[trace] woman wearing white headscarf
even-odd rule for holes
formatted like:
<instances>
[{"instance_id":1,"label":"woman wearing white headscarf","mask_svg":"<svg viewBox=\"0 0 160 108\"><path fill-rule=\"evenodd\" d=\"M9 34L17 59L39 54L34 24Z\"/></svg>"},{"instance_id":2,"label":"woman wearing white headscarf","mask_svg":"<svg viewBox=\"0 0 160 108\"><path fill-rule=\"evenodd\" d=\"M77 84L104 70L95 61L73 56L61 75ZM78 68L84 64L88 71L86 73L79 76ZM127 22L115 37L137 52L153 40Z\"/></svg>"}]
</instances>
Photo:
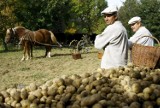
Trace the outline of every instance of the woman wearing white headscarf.
<instances>
[{"instance_id":1,"label":"woman wearing white headscarf","mask_svg":"<svg viewBox=\"0 0 160 108\"><path fill-rule=\"evenodd\" d=\"M119 20L118 22L117 9L118 8L112 7L108 7L101 12L103 14L104 18L105 21L108 26L105 29L102 33L96 36L95 42L94 44L95 48L100 49L104 49L104 53L102 57L101 64L101 68L106 69L122 66L123 66L127 65L128 55L128 38L127 33L125 28Z\"/></svg>"}]
</instances>

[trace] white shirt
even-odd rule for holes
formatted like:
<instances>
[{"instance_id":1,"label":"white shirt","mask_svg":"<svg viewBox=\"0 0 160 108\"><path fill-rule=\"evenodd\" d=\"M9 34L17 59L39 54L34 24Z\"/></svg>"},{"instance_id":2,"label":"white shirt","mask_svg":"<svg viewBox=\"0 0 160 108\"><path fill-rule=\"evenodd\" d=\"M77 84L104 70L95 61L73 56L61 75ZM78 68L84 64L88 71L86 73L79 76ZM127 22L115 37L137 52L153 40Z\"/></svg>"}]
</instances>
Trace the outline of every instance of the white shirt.
<instances>
[{"instance_id":1,"label":"white shirt","mask_svg":"<svg viewBox=\"0 0 160 108\"><path fill-rule=\"evenodd\" d=\"M141 44L145 46L153 46L154 44L154 42L152 38L148 37L143 37L144 36L152 36L152 35L149 31L148 29L147 29L143 26L139 28L132 37L131 36L128 42L129 46L129 48L131 48L133 43ZM143 38L141 38L142 36ZM140 38L142 39L139 39Z\"/></svg>"},{"instance_id":2,"label":"white shirt","mask_svg":"<svg viewBox=\"0 0 160 108\"><path fill-rule=\"evenodd\" d=\"M128 56L128 38L126 30L120 21L115 21L114 23L106 27L104 31L100 34L96 36L95 42L94 44L95 48L99 49L103 49L105 50L101 61L101 68L107 69L110 68L114 67L125 66L127 64Z\"/></svg>"}]
</instances>

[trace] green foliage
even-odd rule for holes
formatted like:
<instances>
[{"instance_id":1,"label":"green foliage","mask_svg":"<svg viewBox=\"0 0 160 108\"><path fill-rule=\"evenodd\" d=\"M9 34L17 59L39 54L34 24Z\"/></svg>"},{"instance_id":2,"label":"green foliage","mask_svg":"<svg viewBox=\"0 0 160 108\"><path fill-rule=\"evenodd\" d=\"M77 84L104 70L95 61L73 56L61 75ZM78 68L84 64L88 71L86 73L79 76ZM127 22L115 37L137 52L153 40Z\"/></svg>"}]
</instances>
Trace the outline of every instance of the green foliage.
<instances>
[{"instance_id":1,"label":"green foliage","mask_svg":"<svg viewBox=\"0 0 160 108\"><path fill-rule=\"evenodd\" d=\"M23 26L25 26L27 28L32 29L36 29L46 27L44 23L46 21L44 20L46 16L47 19L47 15L42 11L46 8L47 2L44 0L26 0L28 1L24 0L18 0L14 3L16 4L14 8L14 13L18 20L17 21L17 22L21 22Z\"/></svg>"},{"instance_id":2,"label":"green foliage","mask_svg":"<svg viewBox=\"0 0 160 108\"><path fill-rule=\"evenodd\" d=\"M95 33L98 34L102 32L106 25L102 16L101 15L101 11L108 6L106 0L60 0L62 1L56 0L0 0L0 21L1 19L0 28L1 28L0 33L0 44L3 44L6 50L6 47L4 41L5 33L7 28L12 27L19 25L25 26L27 28L32 30L36 30L41 28L45 28L52 31L57 32L63 33L67 32L76 33L86 33L91 34ZM130 37L133 33L128 25L128 20L134 16L140 16L144 25L145 26L150 30L153 35L159 39L160 33L160 20L160 5L160 0L126 0L123 5L119 10L119 18L127 29L129 35Z\"/></svg>"},{"instance_id":3,"label":"green foliage","mask_svg":"<svg viewBox=\"0 0 160 108\"><path fill-rule=\"evenodd\" d=\"M157 36L160 36L160 25L159 27L160 23L159 21L160 19L160 0L137 0L139 1L135 0L126 0L126 2L125 2L123 7L120 8L119 13L120 19L123 23L127 29L128 30L129 38L133 33L128 25L128 23L129 19L135 16L140 16L142 18L142 22L144 26L145 26L150 30L153 35L154 36L159 39L160 37Z\"/></svg>"},{"instance_id":4,"label":"green foliage","mask_svg":"<svg viewBox=\"0 0 160 108\"><path fill-rule=\"evenodd\" d=\"M125 1L124 6L122 6L119 10L119 18L122 22L128 31L129 37L132 33L132 32L130 28L130 26L128 26L128 23L129 19L135 16L136 16L140 15L138 14L139 8L139 4L137 0L126 0L126 3Z\"/></svg>"},{"instance_id":5,"label":"green foliage","mask_svg":"<svg viewBox=\"0 0 160 108\"><path fill-rule=\"evenodd\" d=\"M14 13L12 13L14 8L13 7L13 2L11 1L1 0L0 3L0 22L1 20L0 26L1 30L0 28L0 46L3 48L1 49L8 50L6 44L5 45L4 41L6 30L7 28L14 25L16 18L13 14Z\"/></svg>"},{"instance_id":6,"label":"green foliage","mask_svg":"<svg viewBox=\"0 0 160 108\"><path fill-rule=\"evenodd\" d=\"M152 33L152 34L158 38L159 35L160 37L160 31L159 33L160 28L159 24L160 26L160 1L156 0L141 0L140 7L141 7L139 13L140 14L141 14L142 19L143 23Z\"/></svg>"},{"instance_id":7,"label":"green foliage","mask_svg":"<svg viewBox=\"0 0 160 108\"><path fill-rule=\"evenodd\" d=\"M63 32L67 29L74 28L77 32L84 33L93 33L98 32L97 29L98 24L100 26L105 24L101 24L98 22L102 22L101 16L100 12L105 8L107 4L105 0L100 0L102 1L96 0L88 0L84 1L80 0L60 0L62 1L56 0L10 0L8 1L4 1L6 2L1 4L5 5L1 8L3 9L6 8L6 3L9 8L13 8L8 10L12 10L12 14L8 14L8 18L12 17L18 18L13 20L9 19L10 22L12 22L12 25L8 25L10 26L21 25L33 30L37 29L42 28L50 29L56 32ZM3 18L3 19L7 19L7 18Z\"/></svg>"},{"instance_id":8,"label":"green foliage","mask_svg":"<svg viewBox=\"0 0 160 108\"><path fill-rule=\"evenodd\" d=\"M103 0L86 0L84 1L80 0L76 1L78 0L72 0L72 1L74 5L72 9L72 13L74 13L73 20L75 23L75 27L76 27L78 31L76 32L84 33L88 33L90 34L99 32L98 30L97 32L97 27L102 29L100 25L105 25L102 23L100 23L102 19L101 20L101 15L100 13L102 10L103 9L107 6L107 3Z\"/></svg>"},{"instance_id":9,"label":"green foliage","mask_svg":"<svg viewBox=\"0 0 160 108\"><path fill-rule=\"evenodd\" d=\"M50 26L49 27L53 29L56 32L64 32L67 27L70 24L68 23L73 23L69 21L71 19L72 15L71 11L70 13L72 6L71 0L61 0L61 2L60 2L57 0L49 0L48 2L47 9L46 7L45 11L48 16L48 24L50 24Z\"/></svg>"}]
</instances>

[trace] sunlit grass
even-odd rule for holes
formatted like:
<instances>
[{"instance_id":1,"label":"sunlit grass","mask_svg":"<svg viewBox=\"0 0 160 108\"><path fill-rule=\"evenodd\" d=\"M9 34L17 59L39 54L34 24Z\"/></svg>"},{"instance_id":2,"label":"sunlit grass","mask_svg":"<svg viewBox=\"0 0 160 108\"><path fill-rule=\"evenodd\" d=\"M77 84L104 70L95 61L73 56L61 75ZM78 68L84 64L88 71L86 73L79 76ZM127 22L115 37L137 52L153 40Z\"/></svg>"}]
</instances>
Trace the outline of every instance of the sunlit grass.
<instances>
[{"instance_id":1,"label":"sunlit grass","mask_svg":"<svg viewBox=\"0 0 160 108\"><path fill-rule=\"evenodd\" d=\"M22 54L23 56L23 51L21 50L11 50L7 52L0 52L0 61L1 59L0 66L0 77L1 75L0 82L0 86L1 84L0 90L4 89L5 88L13 87L21 85L27 85L33 82L42 83L46 81L54 78L61 77L65 75L80 74L84 73L89 72L91 73L96 71L100 64L100 59L97 58L97 50L93 48L90 52L91 53L86 53L82 54L82 59L74 60L71 55L70 49L68 48L63 48L61 49L57 48L53 48L51 54L51 58L44 58L45 50L43 49L34 49L33 52L33 58L30 60L21 62Z\"/></svg>"}]
</instances>

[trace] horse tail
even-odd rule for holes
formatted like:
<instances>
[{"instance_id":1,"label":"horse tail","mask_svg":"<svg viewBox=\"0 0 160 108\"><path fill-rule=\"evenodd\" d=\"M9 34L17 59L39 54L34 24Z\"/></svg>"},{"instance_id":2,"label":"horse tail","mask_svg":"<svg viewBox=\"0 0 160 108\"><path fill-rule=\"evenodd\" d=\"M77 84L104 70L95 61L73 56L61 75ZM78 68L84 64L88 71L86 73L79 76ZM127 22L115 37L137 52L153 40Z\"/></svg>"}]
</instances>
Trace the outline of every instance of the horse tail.
<instances>
[{"instance_id":1,"label":"horse tail","mask_svg":"<svg viewBox=\"0 0 160 108\"><path fill-rule=\"evenodd\" d=\"M51 38L51 39L53 43L57 43L57 40L54 34L50 31L49 30Z\"/></svg>"},{"instance_id":2,"label":"horse tail","mask_svg":"<svg viewBox=\"0 0 160 108\"><path fill-rule=\"evenodd\" d=\"M52 31L48 31L50 32L51 39L53 43L58 44L61 48L62 46L57 40L55 36Z\"/></svg>"}]
</instances>

